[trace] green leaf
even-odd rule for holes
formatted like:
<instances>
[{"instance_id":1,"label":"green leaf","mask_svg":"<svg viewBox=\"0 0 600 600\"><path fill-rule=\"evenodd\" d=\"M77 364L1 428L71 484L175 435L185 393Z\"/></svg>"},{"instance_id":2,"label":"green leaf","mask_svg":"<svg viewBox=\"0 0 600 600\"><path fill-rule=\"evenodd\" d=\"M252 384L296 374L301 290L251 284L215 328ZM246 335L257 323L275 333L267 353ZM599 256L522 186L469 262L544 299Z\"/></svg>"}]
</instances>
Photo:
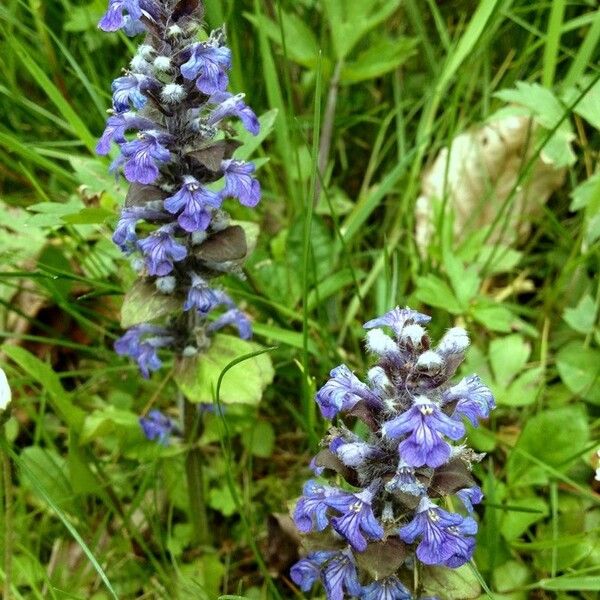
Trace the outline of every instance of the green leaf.
<instances>
[{"instance_id":1,"label":"green leaf","mask_svg":"<svg viewBox=\"0 0 600 600\"><path fill-rule=\"evenodd\" d=\"M544 519L548 514L548 506L546 501L537 496L532 495L522 498L509 500L510 507L521 507L531 509L536 512L523 512L515 510L505 511L500 526L501 533L507 541L515 540L525 533L529 527L535 523Z\"/></svg>"},{"instance_id":2,"label":"green leaf","mask_svg":"<svg viewBox=\"0 0 600 600\"><path fill-rule=\"evenodd\" d=\"M593 199L597 198L600 194L600 171L585 180L572 190L570 194L572 201L570 207L569 207L571 211L577 211L588 206Z\"/></svg>"},{"instance_id":3,"label":"green leaf","mask_svg":"<svg viewBox=\"0 0 600 600\"><path fill-rule=\"evenodd\" d=\"M591 575L587 576L566 576L550 579L541 579L538 585L541 589L557 591L600 591L600 578L596 575Z\"/></svg>"},{"instance_id":4,"label":"green leaf","mask_svg":"<svg viewBox=\"0 0 600 600\"><path fill-rule=\"evenodd\" d=\"M499 384L503 387L507 387L511 382L524 367L531 353L531 346L520 334L514 334L501 338L497 338L490 343L489 350L490 361L495 380Z\"/></svg>"},{"instance_id":5,"label":"green leaf","mask_svg":"<svg viewBox=\"0 0 600 600\"><path fill-rule=\"evenodd\" d=\"M377 40L372 44L353 61L345 64L341 73L340 82L347 84L352 84L376 78L381 76L397 68L415 53L416 45L416 40L412 38L400 37L395 39L383 38Z\"/></svg>"},{"instance_id":6,"label":"green leaf","mask_svg":"<svg viewBox=\"0 0 600 600\"><path fill-rule=\"evenodd\" d=\"M425 566L422 573L422 584L425 595L430 595L437 596L446 600L468 600L478 598L481 592L480 585L475 575L469 565L464 565L456 569L437 567Z\"/></svg>"},{"instance_id":7,"label":"green leaf","mask_svg":"<svg viewBox=\"0 0 600 600\"><path fill-rule=\"evenodd\" d=\"M594 299L588 294L583 295L575 308L566 308L563 314L563 318L572 329L578 332L586 335L593 330L596 320L596 307Z\"/></svg>"},{"instance_id":8,"label":"green leaf","mask_svg":"<svg viewBox=\"0 0 600 600\"><path fill-rule=\"evenodd\" d=\"M68 512L74 512L73 499L75 495L67 476L67 461L55 451L34 446L30 446L23 449L19 455L24 467L36 480L59 507ZM26 476L21 482L24 486L35 491L31 486L29 480Z\"/></svg>"},{"instance_id":9,"label":"green leaf","mask_svg":"<svg viewBox=\"0 0 600 600\"><path fill-rule=\"evenodd\" d=\"M538 395L541 386L543 382L544 369L541 367L536 367L527 370L515 379L508 388L497 393L496 398L499 405L516 406L526 406L534 403Z\"/></svg>"},{"instance_id":10,"label":"green leaf","mask_svg":"<svg viewBox=\"0 0 600 600\"><path fill-rule=\"evenodd\" d=\"M439 278L432 274L418 278L417 287L415 294L418 300L430 306L442 308L454 314L463 314L463 308L455 296L448 284Z\"/></svg>"},{"instance_id":11,"label":"green leaf","mask_svg":"<svg viewBox=\"0 0 600 600\"><path fill-rule=\"evenodd\" d=\"M181 310L181 301L173 295L167 295L158 291L154 285L143 280L137 280L133 285L131 289L126 293L121 310L121 327L128 328L138 324L153 321L161 317Z\"/></svg>"},{"instance_id":12,"label":"green leaf","mask_svg":"<svg viewBox=\"0 0 600 600\"><path fill-rule=\"evenodd\" d=\"M444 258L444 264L455 295L464 312L466 312L470 302L476 295L480 286L481 280L477 273L476 268L472 266L466 269L460 260L451 252L446 252Z\"/></svg>"},{"instance_id":13,"label":"green leaf","mask_svg":"<svg viewBox=\"0 0 600 600\"><path fill-rule=\"evenodd\" d=\"M234 153L234 157L238 160L248 160L253 153L270 134L273 130L278 113L278 109L274 108L259 116L260 130L257 136L253 135L242 127L239 128L237 138L242 144Z\"/></svg>"},{"instance_id":14,"label":"green leaf","mask_svg":"<svg viewBox=\"0 0 600 600\"><path fill-rule=\"evenodd\" d=\"M358 3L353 0L323 0L324 9L330 26L332 40L337 60L346 58L361 38L371 29L389 17L399 6L401 0L362 0Z\"/></svg>"},{"instance_id":15,"label":"green leaf","mask_svg":"<svg viewBox=\"0 0 600 600\"><path fill-rule=\"evenodd\" d=\"M236 504L228 485L225 485L221 487L211 489L209 495L209 504L211 508L218 511L225 516L228 517L232 515L236 512Z\"/></svg>"},{"instance_id":16,"label":"green leaf","mask_svg":"<svg viewBox=\"0 0 600 600\"><path fill-rule=\"evenodd\" d=\"M70 394L63 388L59 378L49 365L43 362L23 348L4 344L3 349L4 353L16 363L33 379L42 385L43 389L48 393L52 406L67 425L77 432L81 429L85 416L85 412L73 404Z\"/></svg>"},{"instance_id":17,"label":"green leaf","mask_svg":"<svg viewBox=\"0 0 600 600\"><path fill-rule=\"evenodd\" d=\"M514 448L509 457L507 465L508 479L509 483L514 486L525 486L535 483L545 484L548 479L547 472L540 466L536 465L525 456L517 451L521 449L557 470L563 471L567 469L575 456L586 448L589 440L589 427L585 410L579 406L568 406L539 413L528 419Z\"/></svg>"},{"instance_id":18,"label":"green leaf","mask_svg":"<svg viewBox=\"0 0 600 600\"><path fill-rule=\"evenodd\" d=\"M76 213L64 216L61 218L65 223L74 224L102 224L109 218L113 217L113 212L100 207L86 207Z\"/></svg>"},{"instance_id":19,"label":"green leaf","mask_svg":"<svg viewBox=\"0 0 600 600\"><path fill-rule=\"evenodd\" d=\"M267 458L272 454L275 442L275 433L271 423L264 421L257 421L251 428L244 431L242 435L242 441L247 450L249 450L252 455L263 458Z\"/></svg>"},{"instance_id":20,"label":"green leaf","mask_svg":"<svg viewBox=\"0 0 600 600\"><path fill-rule=\"evenodd\" d=\"M471 313L474 319L492 331L505 332L511 332L518 322L517 318L513 314L506 306L483 299L479 299L475 305L471 307Z\"/></svg>"},{"instance_id":21,"label":"green leaf","mask_svg":"<svg viewBox=\"0 0 600 600\"><path fill-rule=\"evenodd\" d=\"M593 85L579 101L574 108L574 112L581 116L591 125L596 129L600 131L600 80ZM582 92L591 82L590 78L584 77L578 84L578 88L572 88L567 90L563 97L563 100L568 106L575 102Z\"/></svg>"},{"instance_id":22,"label":"green leaf","mask_svg":"<svg viewBox=\"0 0 600 600\"><path fill-rule=\"evenodd\" d=\"M260 345L228 335L220 334L215 336L208 351L190 359L182 359L175 372L175 380L179 388L191 402L208 403L213 401L219 376L228 364L238 358L261 349ZM263 390L272 381L274 373L270 357L265 352L233 366L226 374L221 384L220 400L224 403L236 403L256 405L260 402Z\"/></svg>"},{"instance_id":23,"label":"green leaf","mask_svg":"<svg viewBox=\"0 0 600 600\"><path fill-rule=\"evenodd\" d=\"M600 351L584 346L578 341L572 341L560 349L556 358L557 368L563 383L575 394L594 404L600 404Z\"/></svg>"},{"instance_id":24,"label":"green leaf","mask_svg":"<svg viewBox=\"0 0 600 600\"><path fill-rule=\"evenodd\" d=\"M120 437L127 437L129 440L137 438L141 441L144 439L141 433L137 415L130 411L114 407L109 405L86 416L80 436L79 443L83 445L89 443L95 439L102 438L108 435L116 435Z\"/></svg>"}]
</instances>

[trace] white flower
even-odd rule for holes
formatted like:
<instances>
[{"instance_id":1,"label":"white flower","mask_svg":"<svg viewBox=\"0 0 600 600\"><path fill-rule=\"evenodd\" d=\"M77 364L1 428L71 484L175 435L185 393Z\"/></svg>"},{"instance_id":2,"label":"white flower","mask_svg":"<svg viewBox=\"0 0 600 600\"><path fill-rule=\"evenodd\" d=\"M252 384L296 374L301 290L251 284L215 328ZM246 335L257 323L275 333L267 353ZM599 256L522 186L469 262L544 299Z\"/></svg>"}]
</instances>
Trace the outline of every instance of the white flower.
<instances>
[{"instance_id":1,"label":"white flower","mask_svg":"<svg viewBox=\"0 0 600 600\"><path fill-rule=\"evenodd\" d=\"M12 396L11 391L6 375L0 367L0 411L5 411L11 401Z\"/></svg>"},{"instance_id":2,"label":"white flower","mask_svg":"<svg viewBox=\"0 0 600 600\"><path fill-rule=\"evenodd\" d=\"M468 348L470 343L467 332L462 327L455 327L448 330L439 342L437 349L438 352L443 355L458 354L462 353Z\"/></svg>"},{"instance_id":3,"label":"white flower","mask_svg":"<svg viewBox=\"0 0 600 600\"><path fill-rule=\"evenodd\" d=\"M386 334L380 329L373 329L366 334L366 347L371 352L383 356L387 354L393 354L398 352L398 348L393 339Z\"/></svg>"}]
</instances>

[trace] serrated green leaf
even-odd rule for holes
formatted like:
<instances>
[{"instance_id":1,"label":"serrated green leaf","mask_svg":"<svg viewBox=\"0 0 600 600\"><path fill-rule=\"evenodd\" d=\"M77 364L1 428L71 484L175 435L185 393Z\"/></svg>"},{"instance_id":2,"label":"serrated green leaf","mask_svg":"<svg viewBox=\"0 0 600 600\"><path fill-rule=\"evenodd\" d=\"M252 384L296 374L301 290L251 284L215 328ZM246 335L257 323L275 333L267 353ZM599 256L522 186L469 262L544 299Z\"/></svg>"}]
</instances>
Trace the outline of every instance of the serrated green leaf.
<instances>
[{"instance_id":1,"label":"serrated green leaf","mask_svg":"<svg viewBox=\"0 0 600 600\"><path fill-rule=\"evenodd\" d=\"M428 305L445 309L454 314L463 314L463 308L455 296L452 290L448 284L433 274L429 274L418 279L415 295L420 301Z\"/></svg>"},{"instance_id":2,"label":"serrated green leaf","mask_svg":"<svg viewBox=\"0 0 600 600\"><path fill-rule=\"evenodd\" d=\"M182 359L175 373L175 380L180 389L191 402L213 403L218 379L221 373L229 363L245 355L261 350L260 345L225 334L215 335L208 351L190 359ZM274 373L270 357L265 353L244 361L234 366L226 373L221 386L220 401L224 403L235 403L256 405L260 402L264 388L272 381Z\"/></svg>"}]
</instances>

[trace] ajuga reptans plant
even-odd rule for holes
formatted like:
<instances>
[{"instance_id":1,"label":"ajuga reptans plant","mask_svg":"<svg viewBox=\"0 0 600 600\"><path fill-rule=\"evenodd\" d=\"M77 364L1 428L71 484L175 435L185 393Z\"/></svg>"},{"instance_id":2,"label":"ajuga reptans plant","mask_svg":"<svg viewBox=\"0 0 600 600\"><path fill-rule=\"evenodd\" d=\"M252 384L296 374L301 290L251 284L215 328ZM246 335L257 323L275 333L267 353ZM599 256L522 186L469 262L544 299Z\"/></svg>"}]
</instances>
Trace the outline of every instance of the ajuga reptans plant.
<instances>
[{"instance_id":1,"label":"ajuga reptans plant","mask_svg":"<svg viewBox=\"0 0 600 600\"><path fill-rule=\"evenodd\" d=\"M198 0L110 0L107 12L98 25L105 31L124 30L127 35L145 34L144 38L128 68L112 82L113 104L104 132L97 146L98 154L109 154L113 142L121 151L110 167L115 174L123 173L130 185L113 240L132 261L140 279L136 285L157 308L158 321L136 323L115 344L116 351L135 360L145 377L162 366L159 350L168 349L181 356L192 356L209 348L212 333L232 325L243 340L251 337L251 326L247 317L224 291L213 284L215 278L226 273L241 274L241 263L249 250L243 226L232 224L223 204L231 198L248 207L257 206L261 193L259 182L254 177L254 164L232 158L239 145L228 120L239 119L245 128L256 136L260 123L241 95L228 92L228 72L231 66L231 52L227 46L223 29L214 30L206 40L198 41L203 8Z\"/></svg>"},{"instance_id":2,"label":"ajuga reptans plant","mask_svg":"<svg viewBox=\"0 0 600 600\"><path fill-rule=\"evenodd\" d=\"M467 333L459 327L449 329L434 348L425 328L431 317L409 309L398 308L366 323L366 346L379 360L369 371L366 384L359 380L345 364L331 370L331 379L317 392L316 401L324 418L338 420L322 442L324 449L312 460L311 467L316 477L306 483L293 515L297 528L305 534L310 552L291 568L291 578L303 591L307 591L320 579L329 600L358 597L367 600L405 600L419 597L423 571L429 566L456 568L470 560L474 551L477 528L473 506L482 500L482 493L471 476L471 465L482 458L461 442L465 435L465 418L476 426L480 418L486 418L495 405L491 392L475 374L454 383L450 382L469 344ZM349 429L350 420L362 422L365 435L358 435ZM329 485L323 478L331 473L341 485ZM394 336L388 335L383 328L389 328Z\"/></svg>"}]
</instances>

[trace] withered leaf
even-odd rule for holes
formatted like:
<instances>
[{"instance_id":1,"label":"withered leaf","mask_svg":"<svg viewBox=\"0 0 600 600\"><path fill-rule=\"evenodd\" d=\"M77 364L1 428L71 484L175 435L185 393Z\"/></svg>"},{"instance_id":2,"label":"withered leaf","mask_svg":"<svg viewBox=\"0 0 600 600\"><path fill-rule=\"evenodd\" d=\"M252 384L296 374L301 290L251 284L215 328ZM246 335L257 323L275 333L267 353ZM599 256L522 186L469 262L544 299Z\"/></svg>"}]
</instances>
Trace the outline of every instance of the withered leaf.
<instances>
[{"instance_id":1,"label":"withered leaf","mask_svg":"<svg viewBox=\"0 0 600 600\"><path fill-rule=\"evenodd\" d=\"M210 171L215 172L220 171L221 163L222 160L230 158L235 150L241 143L234 140L221 140L219 141L210 143L208 146L187 153L187 155Z\"/></svg>"},{"instance_id":2,"label":"withered leaf","mask_svg":"<svg viewBox=\"0 0 600 600\"><path fill-rule=\"evenodd\" d=\"M341 475L348 483L356 487L359 485L358 478L355 470L347 466L334 454L329 449L325 449L316 454L314 461L317 466L334 471Z\"/></svg>"},{"instance_id":3,"label":"withered leaf","mask_svg":"<svg viewBox=\"0 0 600 600\"><path fill-rule=\"evenodd\" d=\"M148 185L144 185L136 183L132 183L129 188L125 201L125 208L144 207L147 203L159 200L162 201L169 195L156 186Z\"/></svg>"},{"instance_id":4,"label":"withered leaf","mask_svg":"<svg viewBox=\"0 0 600 600\"><path fill-rule=\"evenodd\" d=\"M246 240L245 233L242 227L235 225L227 228L212 235L203 243L198 248L196 255L199 259L212 262L222 262L243 259L246 255L248 250Z\"/></svg>"},{"instance_id":5,"label":"withered leaf","mask_svg":"<svg viewBox=\"0 0 600 600\"><path fill-rule=\"evenodd\" d=\"M363 569L369 572L372 577L377 580L393 574L399 569L406 559L409 554L409 547L401 540L397 537L391 537L384 541L370 543L365 552L356 554L358 565Z\"/></svg>"},{"instance_id":6,"label":"withered leaf","mask_svg":"<svg viewBox=\"0 0 600 600\"><path fill-rule=\"evenodd\" d=\"M429 492L430 497L440 497L450 495L461 489L473 486L475 482L469 470L463 461L459 459L454 459L436 470L431 481Z\"/></svg>"}]
</instances>

